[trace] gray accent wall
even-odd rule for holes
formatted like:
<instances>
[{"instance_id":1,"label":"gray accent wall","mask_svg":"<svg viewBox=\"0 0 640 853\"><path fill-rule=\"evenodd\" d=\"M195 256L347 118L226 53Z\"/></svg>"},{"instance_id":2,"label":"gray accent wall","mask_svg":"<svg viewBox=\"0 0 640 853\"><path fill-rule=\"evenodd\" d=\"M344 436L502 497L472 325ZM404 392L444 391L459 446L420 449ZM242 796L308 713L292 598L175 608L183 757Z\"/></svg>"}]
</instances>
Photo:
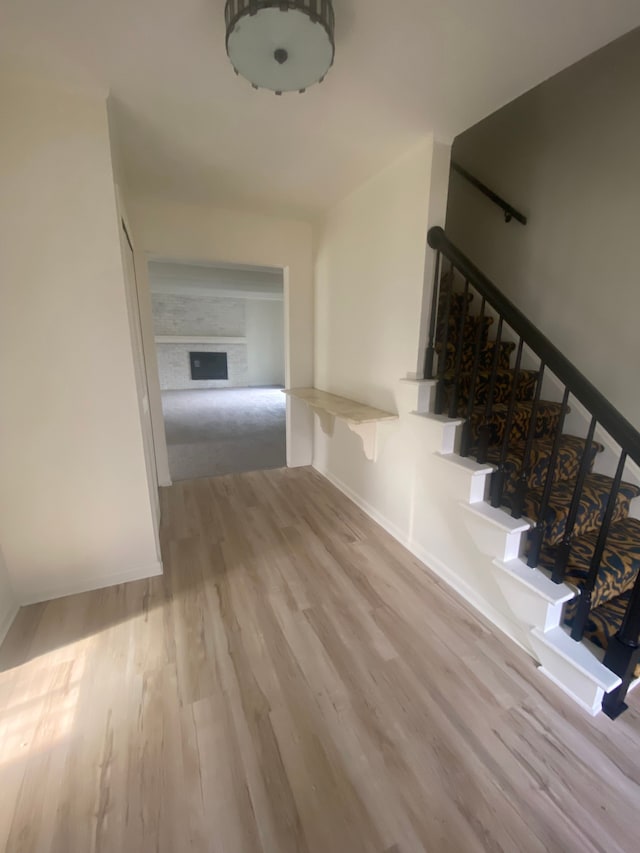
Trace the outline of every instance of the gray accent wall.
<instances>
[{"instance_id":1,"label":"gray accent wall","mask_svg":"<svg viewBox=\"0 0 640 853\"><path fill-rule=\"evenodd\" d=\"M451 238L636 427L640 427L640 396L638 390L640 288L638 284L638 235L640 231L640 112L638 105L640 73L640 30L636 30L533 89L462 134L454 143L452 157L530 218L527 225L505 224L502 211L454 172L451 177L446 231Z\"/></svg>"}]
</instances>

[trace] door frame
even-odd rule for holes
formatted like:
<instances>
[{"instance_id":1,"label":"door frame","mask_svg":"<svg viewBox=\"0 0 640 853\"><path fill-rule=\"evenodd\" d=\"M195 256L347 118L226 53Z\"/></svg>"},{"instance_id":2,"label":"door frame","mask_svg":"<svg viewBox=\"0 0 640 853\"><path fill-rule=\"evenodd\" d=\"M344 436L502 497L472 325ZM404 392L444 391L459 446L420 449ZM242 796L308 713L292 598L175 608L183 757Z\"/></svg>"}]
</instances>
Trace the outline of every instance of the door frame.
<instances>
[{"instance_id":1,"label":"door frame","mask_svg":"<svg viewBox=\"0 0 640 853\"><path fill-rule=\"evenodd\" d=\"M243 263L237 260L190 258L175 256L170 257L151 252L144 252L141 259L144 263L144 272L138 275L138 290L140 295L141 319L141 327L145 352L145 367L147 374L147 385L150 397L150 411L156 461L157 480L160 486L171 486L172 482L169 467L167 441L162 407L160 382L152 312L151 291L148 266L150 262L162 262L187 265L210 266L268 267L281 270L283 277L284 347L284 363L285 387L290 387L291 366L290 327L290 276L289 267L271 263L249 262ZM286 441L287 465L290 465L290 452L293 430L289 398L287 398ZM141 264L136 269L141 273Z\"/></svg>"}]
</instances>

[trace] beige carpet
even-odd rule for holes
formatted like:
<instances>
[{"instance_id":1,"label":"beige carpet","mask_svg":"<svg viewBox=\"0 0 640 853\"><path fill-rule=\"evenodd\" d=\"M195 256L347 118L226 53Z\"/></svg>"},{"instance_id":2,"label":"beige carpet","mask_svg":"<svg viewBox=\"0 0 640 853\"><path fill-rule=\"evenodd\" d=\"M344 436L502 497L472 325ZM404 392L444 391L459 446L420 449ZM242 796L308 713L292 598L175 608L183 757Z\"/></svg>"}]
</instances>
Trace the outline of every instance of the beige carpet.
<instances>
[{"instance_id":1,"label":"beige carpet","mask_svg":"<svg viewBox=\"0 0 640 853\"><path fill-rule=\"evenodd\" d=\"M161 393L172 481L188 480L256 470L282 467L286 465L285 417L286 409L286 398L279 388L236 388L219 390L167 391Z\"/></svg>"}]
</instances>

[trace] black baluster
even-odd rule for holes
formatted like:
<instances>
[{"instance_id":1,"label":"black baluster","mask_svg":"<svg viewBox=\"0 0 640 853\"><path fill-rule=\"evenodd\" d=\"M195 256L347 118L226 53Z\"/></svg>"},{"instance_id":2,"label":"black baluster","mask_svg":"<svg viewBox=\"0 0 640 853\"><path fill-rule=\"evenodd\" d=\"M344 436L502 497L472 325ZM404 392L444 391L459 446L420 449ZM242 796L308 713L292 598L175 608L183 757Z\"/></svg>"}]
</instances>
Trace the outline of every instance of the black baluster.
<instances>
[{"instance_id":1,"label":"black baluster","mask_svg":"<svg viewBox=\"0 0 640 853\"><path fill-rule=\"evenodd\" d=\"M483 421L478 430L478 448L477 461L482 464L486 462L491 432L491 420L493 408L493 398L495 387L498 365L503 323L503 319L500 315L495 344L495 349L493 359L488 390L488 394Z\"/></svg>"},{"instance_id":2,"label":"black baluster","mask_svg":"<svg viewBox=\"0 0 640 853\"><path fill-rule=\"evenodd\" d=\"M530 461L536 430L537 416L544 376L545 366L541 361L531 412L531 416L528 427L526 440L524 454L518 479L515 486L512 502L512 517L519 518L522 516L530 471Z\"/></svg>"},{"instance_id":3,"label":"black baluster","mask_svg":"<svg viewBox=\"0 0 640 853\"><path fill-rule=\"evenodd\" d=\"M579 470L569 512L566 520L564 534L561 542L557 549L555 562L552 577L553 583L562 583L568 563L573 535L573 531L577 518L584 484L591 462L591 450L597 421L594 416L591 421Z\"/></svg>"},{"instance_id":4,"label":"black baluster","mask_svg":"<svg viewBox=\"0 0 640 853\"><path fill-rule=\"evenodd\" d=\"M530 532L527 565L532 568L537 568L544 535L545 521L555 476L555 471L558 458L564 423L568 409L568 402L570 391L566 386L563 397L558 425L555 436L540 507L539 514L535 528ZM513 517L519 518L520 514Z\"/></svg>"},{"instance_id":5,"label":"black baluster","mask_svg":"<svg viewBox=\"0 0 640 853\"><path fill-rule=\"evenodd\" d=\"M458 328L458 339L456 343L456 352L455 356L453 384L450 391L449 410L448 414L450 418L455 418L458 414L458 400L461 368L465 329L468 312L469 283L466 279L463 297L463 308Z\"/></svg>"},{"instance_id":6,"label":"black baluster","mask_svg":"<svg viewBox=\"0 0 640 853\"><path fill-rule=\"evenodd\" d=\"M474 354L473 363L464 423L461 432L460 451L460 455L464 457L468 456L471 448L471 421L474 405L476 388L479 371L480 355L484 325L484 313L486 305L486 300L483 296L481 304L474 344Z\"/></svg>"},{"instance_id":7,"label":"black baluster","mask_svg":"<svg viewBox=\"0 0 640 853\"><path fill-rule=\"evenodd\" d=\"M443 320L444 324L443 339L441 343L441 350L438 359L438 382L436 387L435 402L434 408L435 414L442 414L444 409L445 397L445 379L449 333L449 325L452 296L454 273L453 263L450 263L450 281L446 291L446 305Z\"/></svg>"},{"instance_id":8,"label":"black baluster","mask_svg":"<svg viewBox=\"0 0 640 853\"><path fill-rule=\"evenodd\" d=\"M615 719L628 707L624 701L640 657L640 572L636 579L620 629L609 642L603 664L623 679L621 685L606 695L603 701L603 711L610 719Z\"/></svg>"},{"instance_id":9,"label":"black baluster","mask_svg":"<svg viewBox=\"0 0 640 853\"><path fill-rule=\"evenodd\" d=\"M491 482L491 505L496 508L501 506L504 488L506 461L508 453L517 397L517 393L524 342L521 337L518 346L507 415L498 466L492 475Z\"/></svg>"},{"instance_id":10,"label":"black baluster","mask_svg":"<svg viewBox=\"0 0 640 853\"><path fill-rule=\"evenodd\" d=\"M435 339L438 317L440 281L439 277L442 259L441 253L437 251L435 266L434 279L432 295L432 301L429 328L429 337L428 344L425 355L425 361L423 379L433 379L434 375L433 370L434 366L435 344Z\"/></svg>"},{"instance_id":11,"label":"black baluster","mask_svg":"<svg viewBox=\"0 0 640 853\"><path fill-rule=\"evenodd\" d=\"M590 565L589 572L581 588L575 616L573 622L571 635L574 640L579 641L583 638L586 623L591 607L592 594L596 584L603 554L614 513L621 482L627 458L626 452L622 451L608 500L604 518L599 533Z\"/></svg>"}]
</instances>

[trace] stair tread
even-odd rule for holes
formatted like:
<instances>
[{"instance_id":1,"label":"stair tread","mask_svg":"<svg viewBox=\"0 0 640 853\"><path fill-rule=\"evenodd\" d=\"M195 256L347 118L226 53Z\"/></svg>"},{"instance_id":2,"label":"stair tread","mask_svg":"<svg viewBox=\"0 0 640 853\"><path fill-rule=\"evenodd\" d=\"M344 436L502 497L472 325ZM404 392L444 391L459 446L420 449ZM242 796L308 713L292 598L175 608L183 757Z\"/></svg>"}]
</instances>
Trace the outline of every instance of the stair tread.
<instances>
[{"instance_id":1,"label":"stair tread","mask_svg":"<svg viewBox=\"0 0 640 853\"><path fill-rule=\"evenodd\" d=\"M511 400L514 378L517 374L513 368L498 367L495 372L495 378L492 398L494 405L500 403L507 403ZM532 370L519 370L517 376L516 400L521 401L528 401L534 397L539 372ZM485 403L488 399L493 371L483 367L477 371L474 399L477 404ZM469 398L470 388L473 375L473 370L463 370L459 376L458 391L460 404L466 408L466 403ZM453 387L455 379L455 370L451 369L444 375L449 387Z\"/></svg>"},{"instance_id":2,"label":"stair tread","mask_svg":"<svg viewBox=\"0 0 640 853\"><path fill-rule=\"evenodd\" d=\"M508 561L497 559L493 560L493 564L504 572L519 580L524 585L535 591L538 595L546 600L550 605L558 605L573 600L577 593L565 583L557 584L552 582L546 574L530 567L519 557Z\"/></svg>"},{"instance_id":3,"label":"stair tread","mask_svg":"<svg viewBox=\"0 0 640 853\"><path fill-rule=\"evenodd\" d=\"M591 473L586 476L583 490L580 497L579 508L573 533L576 537L597 529L603 520L613 480L605 475ZM550 496L545 523L544 541L547 546L557 545L563 537L576 483L576 478L554 482ZM622 481L616 500L616 506L612 521L617 521L628 515L629 501L640 494L640 487ZM527 492L524 501L524 510L527 515L537 521L540 515L543 493L543 488Z\"/></svg>"},{"instance_id":4,"label":"stair tread","mask_svg":"<svg viewBox=\"0 0 640 853\"><path fill-rule=\"evenodd\" d=\"M506 376L512 377L515 373L515 368L497 367L496 372L497 377ZM518 373L518 378L532 377L537 378L540 371L521 369ZM490 378L492 371L490 368L479 367L477 377L483 377ZM455 372L452 368L445 373L445 379L453 380ZM472 370L463 370L461 374L460 378L471 378Z\"/></svg>"},{"instance_id":5,"label":"stair tread","mask_svg":"<svg viewBox=\"0 0 640 853\"><path fill-rule=\"evenodd\" d=\"M495 508L485 501L481 501L476 503L461 503L460 505L464 510L485 520L504 532L510 533L527 532L531 527L531 523L526 518L515 519L499 508Z\"/></svg>"},{"instance_id":6,"label":"stair tread","mask_svg":"<svg viewBox=\"0 0 640 853\"><path fill-rule=\"evenodd\" d=\"M592 610L631 588L640 569L640 519L625 518L611 525L604 549L597 580L592 595ZM582 587L588 575L599 534L599 529L573 539L564 581ZM546 549L541 552L541 565L549 569L553 568L555 554L553 549Z\"/></svg>"},{"instance_id":7,"label":"stair tread","mask_svg":"<svg viewBox=\"0 0 640 853\"><path fill-rule=\"evenodd\" d=\"M538 410L558 412L561 410L561 404L554 401L541 400L538 404ZM492 406L493 414L507 414L509 407L509 403L498 403ZM515 410L522 409L530 412L533 406L533 401L520 401L515 404ZM480 414L484 416L485 406L481 405L476 405L473 410L475 414L476 410Z\"/></svg>"},{"instance_id":8,"label":"stair tread","mask_svg":"<svg viewBox=\"0 0 640 853\"><path fill-rule=\"evenodd\" d=\"M561 438L555 470L555 480L567 480L577 476L586 443L585 439L565 433ZM530 489L539 489L544 488L548 472L549 464L553 449L554 438L540 438L533 442L529 459L529 474L526 485ZM505 463L505 493L512 492L521 469L526 447L526 441L518 441L509 443ZM501 447L491 447L486 458L491 463L498 464L500 460ZM594 442L592 446L592 465L596 455L604 450L604 445Z\"/></svg>"},{"instance_id":9,"label":"stair tread","mask_svg":"<svg viewBox=\"0 0 640 853\"><path fill-rule=\"evenodd\" d=\"M628 590L595 608L591 610L586 622L584 636L595 645L606 650L610 641L621 627L625 613L631 598L632 591ZM640 661L635 668L635 677L640 677ZM566 618L566 625L571 626L571 618Z\"/></svg>"},{"instance_id":10,"label":"stair tread","mask_svg":"<svg viewBox=\"0 0 640 853\"><path fill-rule=\"evenodd\" d=\"M622 623L626 609L631 597L631 591L628 590L593 609L589 615L585 631L585 636L601 648L606 649L610 640L618 631Z\"/></svg>"}]
</instances>

